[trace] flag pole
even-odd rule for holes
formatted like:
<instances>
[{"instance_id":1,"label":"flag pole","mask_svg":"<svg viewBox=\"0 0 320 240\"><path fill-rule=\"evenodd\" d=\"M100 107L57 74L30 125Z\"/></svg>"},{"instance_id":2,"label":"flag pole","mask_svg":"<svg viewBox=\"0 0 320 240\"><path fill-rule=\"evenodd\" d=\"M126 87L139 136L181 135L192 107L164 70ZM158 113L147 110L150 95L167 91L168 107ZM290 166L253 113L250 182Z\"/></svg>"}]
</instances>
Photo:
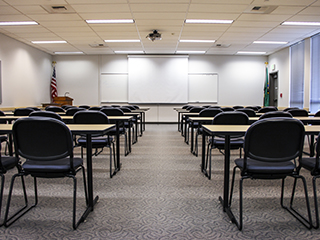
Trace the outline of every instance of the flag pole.
<instances>
[{"instance_id":1,"label":"flag pole","mask_svg":"<svg viewBox=\"0 0 320 240\"><path fill-rule=\"evenodd\" d=\"M264 107L269 106L270 102L269 97L269 83L268 76L269 78L268 73L268 62L265 62L265 70L266 74L265 79L264 92L264 96L263 105Z\"/></svg>"}]
</instances>

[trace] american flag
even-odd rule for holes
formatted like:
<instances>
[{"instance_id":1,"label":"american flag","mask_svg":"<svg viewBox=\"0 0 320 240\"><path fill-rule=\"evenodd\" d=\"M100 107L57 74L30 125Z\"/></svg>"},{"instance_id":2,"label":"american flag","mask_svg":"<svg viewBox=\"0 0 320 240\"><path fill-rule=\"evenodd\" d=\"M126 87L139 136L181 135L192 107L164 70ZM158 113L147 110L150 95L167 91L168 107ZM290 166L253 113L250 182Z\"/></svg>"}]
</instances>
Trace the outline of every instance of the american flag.
<instances>
[{"instance_id":1,"label":"american flag","mask_svg":"<svg viewBox=\"0 0 320 240\"><path fill-rule=\"evenodd\" d=\"M55 66L53 68L53 72L51 80L51 98L52 102L55 96L56 97L58 96L57 87L56 77Z\"/></svg>"}]
</instances>

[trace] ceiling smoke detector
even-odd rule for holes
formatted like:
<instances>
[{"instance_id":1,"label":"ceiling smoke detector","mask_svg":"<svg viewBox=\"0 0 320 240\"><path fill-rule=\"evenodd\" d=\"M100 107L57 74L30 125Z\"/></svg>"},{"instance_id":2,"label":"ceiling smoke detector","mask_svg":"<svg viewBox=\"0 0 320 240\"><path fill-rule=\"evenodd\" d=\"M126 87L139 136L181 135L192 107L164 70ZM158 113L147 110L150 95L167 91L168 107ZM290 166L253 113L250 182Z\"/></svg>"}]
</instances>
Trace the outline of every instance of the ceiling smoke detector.
<instances>
[{"instance_id":1,"label":"ceiling smoke detector","mask_svg":"<svg viewBox=\"0 0 320 240\"><path fill-rule=\"evenodd\" d=\"M159 40L163 39L161 37L161 32L160 34L157 30L153 30L153 32L148 34L146 37L147 38L152 41Z\"/></svg>"}]
</instances>

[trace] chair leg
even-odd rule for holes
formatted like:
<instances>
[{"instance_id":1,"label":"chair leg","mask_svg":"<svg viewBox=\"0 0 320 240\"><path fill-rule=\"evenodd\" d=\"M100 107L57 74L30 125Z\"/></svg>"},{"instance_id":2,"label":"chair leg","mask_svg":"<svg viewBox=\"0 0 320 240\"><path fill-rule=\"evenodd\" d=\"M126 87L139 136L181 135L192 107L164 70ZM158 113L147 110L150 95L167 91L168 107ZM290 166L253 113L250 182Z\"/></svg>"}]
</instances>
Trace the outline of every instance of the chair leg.
<instances>
[{"instance_id":1,"label":"chair leg","mask_svg":"<svg viewBox=\"0 0 320 240\"><path fill-rule=\"evenodd\" d=\"M316 221L316 225L312 226L316 229L320 228L319 227L319 215L318 204L317 197L316 182L317 177L315 175L313 178L313 189L314 199L315 213Z\"/></svg>"},{"instance_id":2,"label":"chair leg","mask_svg":"<svg viewBox=\"0 0 320 240\"><path fill-rule=\"evenodd\" d=\"M236 165L233 169L233 173L232 178L230 190L229 202L230 203L228 204L230 208L232 200L234 185L236 170L238 168Z\"/></svg>"},{"instance_id":3,"label":"chair leg","mask_svg":"<svg viewBox=\"0 0 320 240\"><path fill-rule=\"evenodd\" d=\"M112 151L111 144L109 149L110 153L110 157L109 155L110 161L110 178L112 178L114 173L113 174L112 167Z\"/></svg>"},{"instance_id":4,"label":"chair leg","mask_svg":"<svg viewBox=\"0 0 320 240\"><path fill-rule=\"evenodd\" d=\"M285 206L284 206L283 202L284 194L284 189L285 177L282 181L281 198L281 206L285 209L300 222L307 228L310 229L312 228L312 220L310 207L308 195L307 191L307 187L305 178L302 176L292 176L295 178L293 186L291 198L289 207ZM294 195L297 181L298 178L302 179L303 184L305 193L306 207L307 207L308 219L301 215L298 211L293 208Z\"/></svg>"},{"instance_id":5,"label":"chair leg","mask_svg":"<svg viewBox=\"0 0 320 240\"><path fill-rule=\"evenodd\" d=\"M24 175L20 173L13 175L10 186L7 204L4 220L4 226L7 227L11 225L30 210L36 206L38 202L37 189L37 181L35 177L34 178L34 185L35 197L35 201L33 205L28 208L28 202L25 185L24 179ZM25 206L24 206L17 211L12 216L8 217L12 194L15 178L18 176L20 176L22 181L22 185L23 189Z\"/></svg>"},{"instance_id":6,"label":"chair leg","mask_svg":"<svg viewBox=\"0 0 320 240\"><path fill-rule=\"evenodd\" d=\"M0 218L1 216L1 212L2 204L3 196L4 186L5 178L4 174L1 174L1 183L0 198ZM4 224L5 223L1 223L0 226L3 226Z\"/></svg>"}]
</instances>

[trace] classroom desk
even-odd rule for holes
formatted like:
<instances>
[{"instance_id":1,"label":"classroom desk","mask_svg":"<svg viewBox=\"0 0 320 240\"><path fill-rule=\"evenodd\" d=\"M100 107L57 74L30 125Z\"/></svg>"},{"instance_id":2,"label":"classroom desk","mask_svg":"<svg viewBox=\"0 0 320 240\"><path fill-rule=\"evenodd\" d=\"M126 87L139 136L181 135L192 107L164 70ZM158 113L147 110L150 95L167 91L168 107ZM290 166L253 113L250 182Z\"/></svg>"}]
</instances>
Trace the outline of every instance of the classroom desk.
<instances>
[{"instance_id":1,"label":"classroom desk","mask_svg":"<svg viewBox=\"0 0 320 240\"><path fill-rule=\"evenodd\" d=\"M87 177L88 199L88 204L86 210L79 220L79 223L84 222L89 213L94 210L94 206L98 200L99 196L94 197L93 188L93 181L92 158L92 145L88 144L87 147L86 161L87 165L86 170L87 168ZM91 144L92 134L107 134L111 129L116 126L113 124L68 124L70 131L74 134L85 134L87 142ZM0 134L12 134L12 128L13 124L0 124Z\"/></svg>"},{"instance_id":2,"label":"classroom desk","mask_svg":"<svg viewBox=\"0 0 320 240\"><path fill-rule=\"evenodd\" d=\"M132 116L109 116L108 119L111 120L115 121L116 127L117 136L116 141L116 172L120 171L121 167L120 158L120 142L119 131L121 123L125 122L126 121L130 121L134 117ZM0 120L2 119L6 120L9 124L13 121L26 116L0 116ZM9 150L9 154L12 155L12 137L10 133L9 135L9 144L8 148ZM66 115L60 117L65 121L66 120L72 120L74 116L64 116ZM129 137L128 135L129 141L129 152L131 152L131 133L129 130ZM3 125L7 125L5 124L0 124Z\"/></svg>"},{"instance_id":3,"label":"classroom desk","mask_svg":"<svg viewBox=\"0 0 320 240\"><path fill-rule=\"evenodd\" d=\"M189 141L190 143L190 150L195 156L194 141L194 123L197 122L201 125L201 124L205 122L209 122L213 120L215 118L213 117L202 117L195 115L191 115L193 116L189 116L190 123L191 129L191 136ZM320 117L314 117L310 116L308 117L293 117L297 119L298 119L304 123L305 124L320 124ZM315 136L311 135L310 142L310 155L311 157L314 156L314 137ZM251 125L254 122L259 120L259 117L249 117L249 121Z\"/></svg>"},{"instance_id":4,"label":"classroom desk","mask_svg":"<svg viewBox=\"0 0 320 240\"><path fill-rule=\"evenodd\" d=\"M241 134L245 134L250 125L203 125L202 146L202 152L201 171L207 175L207 172L205 168L205 155L206 145L205 140L206 136L223 135L225 136L225 140L224 171L224 184L223 197L219 196L219 200L223 207L223 211L226 212L232 223L238 224L229 206L229 195L230 161L230 136L235 135ZM305 125L305 131L306 135L314 135L320 133L320 125Z\"/></svg>"},{"instance_id":5,"label":"classroom desk","mask_svg":"<svg viewBox=\"0 0 320 240\"><path fill-rule=\"evenodd\" d=\"M143 131L145 131L145 113L151 108L138 108L140 109L131 110L132 113L139 113L140 115L140 136L144 135L143 134Z\"/></svg>"}]
</instances>

